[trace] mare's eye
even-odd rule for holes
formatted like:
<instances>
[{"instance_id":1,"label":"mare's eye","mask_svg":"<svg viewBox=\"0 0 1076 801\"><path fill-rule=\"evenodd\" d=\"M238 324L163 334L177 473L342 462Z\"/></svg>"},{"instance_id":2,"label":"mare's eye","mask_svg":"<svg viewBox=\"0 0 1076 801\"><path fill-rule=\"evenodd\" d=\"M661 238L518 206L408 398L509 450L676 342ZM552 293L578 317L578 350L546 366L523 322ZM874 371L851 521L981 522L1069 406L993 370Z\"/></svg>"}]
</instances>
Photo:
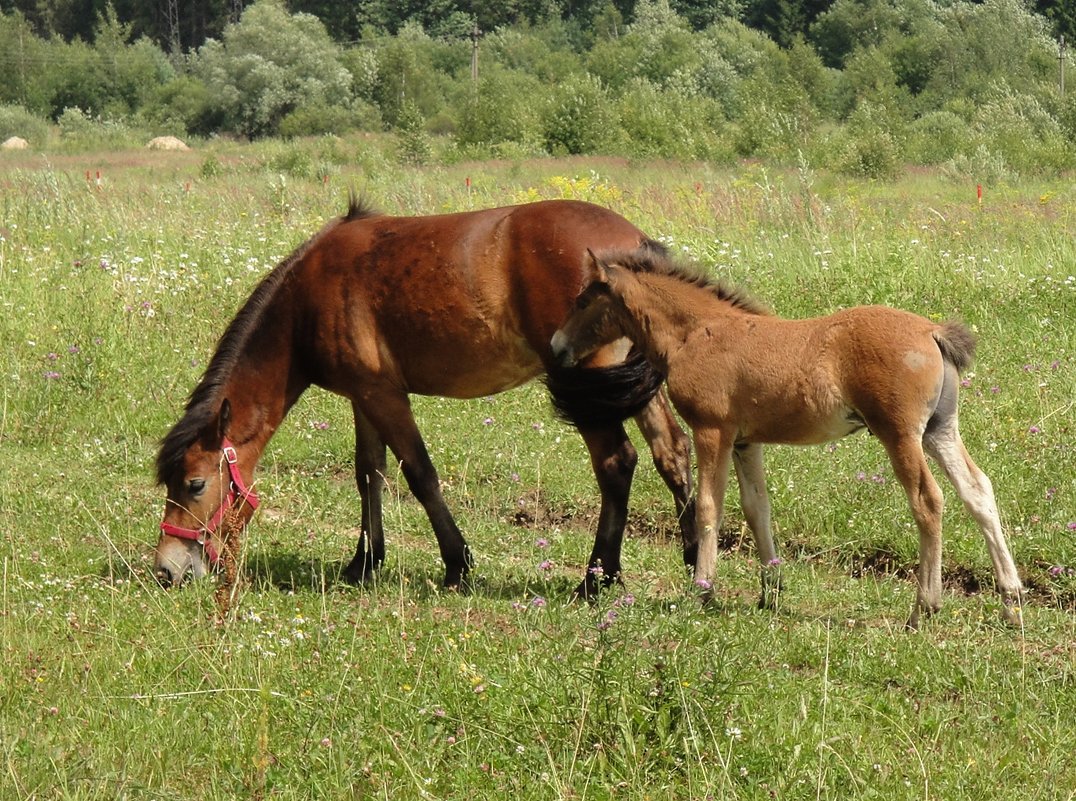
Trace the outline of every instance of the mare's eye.
<instances>
[{"instance_id":1,"label":"mare's eye","mask_svg":"<svg viewBox=\"0 0 1076 801\"><path fill-rule=\"evenodd\" d=\"M188 492L193 496L197 496L203 493L206 487L206 483L204 479L198 478L189 480L188 485Z\"/></svg>"}]
</instances>

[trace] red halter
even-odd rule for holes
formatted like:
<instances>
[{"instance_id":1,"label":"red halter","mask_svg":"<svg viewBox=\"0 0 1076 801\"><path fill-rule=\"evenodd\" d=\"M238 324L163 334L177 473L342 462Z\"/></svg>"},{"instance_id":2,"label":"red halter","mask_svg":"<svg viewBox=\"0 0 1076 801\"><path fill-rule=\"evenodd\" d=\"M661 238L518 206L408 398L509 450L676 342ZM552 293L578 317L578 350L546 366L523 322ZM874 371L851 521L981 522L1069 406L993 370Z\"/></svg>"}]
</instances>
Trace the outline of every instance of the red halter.
<instances>
[{"instance_id":1,"label":"red halter","mask_svg":"<svg viewBox=\"0 0 1076 801\"><path fill-rule=\"evenodd\" d=\"M211 535L216 531L224 516L237 500L241 499L254 510L259 506L259 500L256 493L245 485L237 465L238 461L236 450L230 441L226 438L222 441L222 455L228 466L230 477L229 488L224 501L207 525L199 529L188 529L166 522L160 523L160 529L164 534L194 541L202 545L211 565L218 564L220 557L212 542Z\"/></svg>"}]
</instances>

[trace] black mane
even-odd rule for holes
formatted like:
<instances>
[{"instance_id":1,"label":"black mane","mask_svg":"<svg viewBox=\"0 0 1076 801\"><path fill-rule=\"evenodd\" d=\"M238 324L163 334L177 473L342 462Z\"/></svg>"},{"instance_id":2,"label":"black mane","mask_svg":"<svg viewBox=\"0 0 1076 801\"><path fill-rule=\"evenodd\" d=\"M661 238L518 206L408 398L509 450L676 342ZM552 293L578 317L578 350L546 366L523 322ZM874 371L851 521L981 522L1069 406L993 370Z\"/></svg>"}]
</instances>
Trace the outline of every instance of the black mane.
<instances>
[{"instance_id":1,"label":"black mane","mask_svg":"<svg viewBox=\"0 0 1076 801\"><path fill-rule=\"evenodd\" d=\"M219 395L249 339L291 269L326 231L340 224L371 216L376 213L363 197L351 193L348 209L344 216L327 224L322 230L302 244L261 280L223 333L207 368L200 381L191 394L185 408L184 415L161 441L156 461L156 479L159 484L166 484L181 470L186 452L205 431L218 414L222 400Z\"/></svg>"},{"instance_id":2,"label":"black mane","mask_svg":"<svg viewBox=\"0 0 1076 801\"><path fill-rule=\"evenodd\" d=\"M709 291L719 299L747 313L757 315L770 315L771 311L765 305L742 290L731 286L723 281L713 279L706 275L699 266L674 261L664 247L657 248L645 247L635 250L600 254L601 258L608 263L623 267L635 273L646 273L670 276L687 283Z\"/></svg>"}]
</instances>

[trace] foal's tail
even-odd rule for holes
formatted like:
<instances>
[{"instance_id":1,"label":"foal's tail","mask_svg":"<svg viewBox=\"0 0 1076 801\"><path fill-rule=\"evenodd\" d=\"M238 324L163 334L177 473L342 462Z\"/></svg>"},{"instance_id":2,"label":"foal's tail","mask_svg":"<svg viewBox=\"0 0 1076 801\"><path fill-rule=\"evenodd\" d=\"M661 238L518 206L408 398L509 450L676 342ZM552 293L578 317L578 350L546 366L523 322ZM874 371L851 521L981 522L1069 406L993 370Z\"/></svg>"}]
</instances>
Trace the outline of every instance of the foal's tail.
<instances>
[{"instance_id":1,"label":"foal's tail","mask_svg":"<svg viewBox=\"0 0 1076 801\"><path fill-rule=\"evenodd\" d=\"M959 373L964 372L973 363L976 346L976 337L964 324L952 321L943 324L940 328L933 332L933 336L938 345L944 360L954 366Z\"/></svg>"},{"instance_id":2,"label":"foal's tail","mask_svg":"<svg viewBox=\"0 0 1076 801\"><path fill-rule=\"evenodd\" d=\"M633 350L624 362L612 366L595 368L573 367L551 367L545 377L556 415L577 428L595 428L618 424L642 411L660 389L664 376L654 369L639 352Z\"/></svg>"}]
</instances>

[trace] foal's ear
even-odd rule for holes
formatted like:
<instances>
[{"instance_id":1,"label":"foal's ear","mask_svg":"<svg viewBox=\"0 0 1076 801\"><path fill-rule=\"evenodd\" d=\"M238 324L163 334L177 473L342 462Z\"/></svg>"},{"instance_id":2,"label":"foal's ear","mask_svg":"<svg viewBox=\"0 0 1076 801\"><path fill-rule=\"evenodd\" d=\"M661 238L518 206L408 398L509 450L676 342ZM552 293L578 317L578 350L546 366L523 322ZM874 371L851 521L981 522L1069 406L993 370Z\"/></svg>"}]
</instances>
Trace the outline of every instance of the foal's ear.
<instances>
[{"instance_id":1,"label":"foal's ear","mask_svg":"<svg viewBox=\"0 0 1076 801\"><path fill-rule=\"evenodd\" d=\"M608 278L607 269L607 265L604 261L597 257L591 249L587 248L586 254L587 260L584 267L588 282L594 282L607 283Z\"/></svg>"}]
</instances>

